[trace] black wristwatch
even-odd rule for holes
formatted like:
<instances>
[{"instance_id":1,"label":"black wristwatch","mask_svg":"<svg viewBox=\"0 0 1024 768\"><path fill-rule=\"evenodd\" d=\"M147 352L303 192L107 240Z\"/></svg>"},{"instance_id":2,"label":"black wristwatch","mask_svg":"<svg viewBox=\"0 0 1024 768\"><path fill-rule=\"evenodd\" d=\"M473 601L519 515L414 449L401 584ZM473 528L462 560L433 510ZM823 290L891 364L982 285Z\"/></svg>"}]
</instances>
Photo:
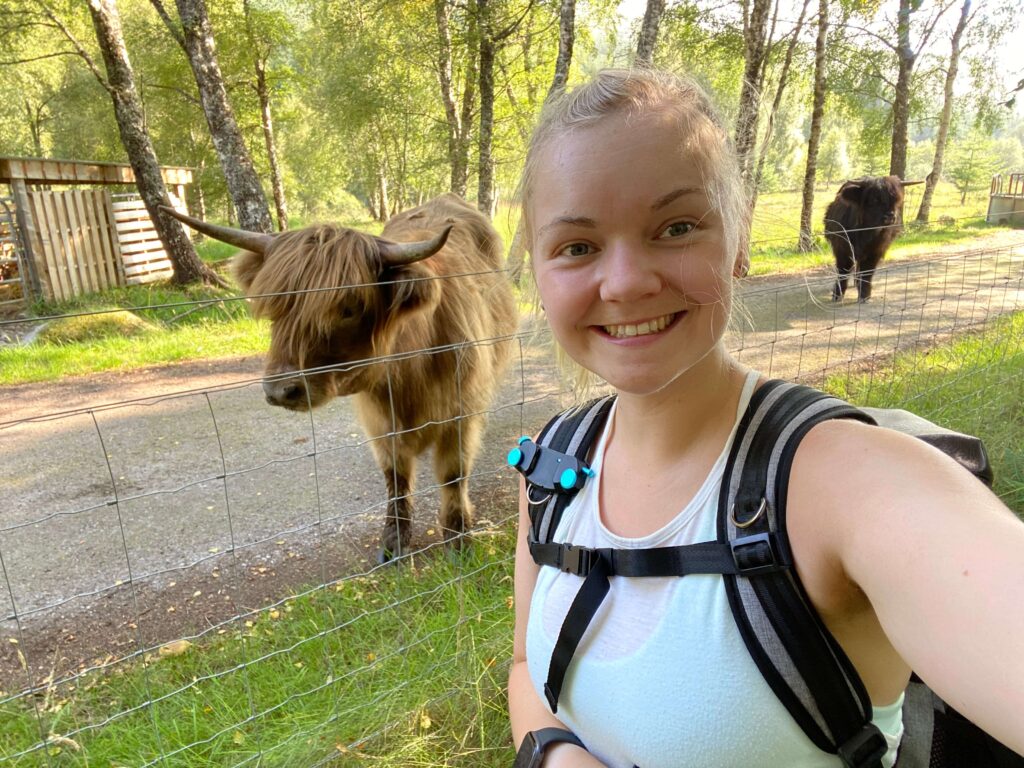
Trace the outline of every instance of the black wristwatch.
<instances>
[{"instance_id":1,"label":"black wristwatch","mask_svg":"<svg viewBox=\"0 0 1024 768\"><path fill-rule=\"evenodd\" d=\"M585 749L583 743L570 731L555 727L550 727L527 733L518 751L513 768L540 768L547 748L554 743L565 742L574 744Z\"/></svg>"}]
</instances>

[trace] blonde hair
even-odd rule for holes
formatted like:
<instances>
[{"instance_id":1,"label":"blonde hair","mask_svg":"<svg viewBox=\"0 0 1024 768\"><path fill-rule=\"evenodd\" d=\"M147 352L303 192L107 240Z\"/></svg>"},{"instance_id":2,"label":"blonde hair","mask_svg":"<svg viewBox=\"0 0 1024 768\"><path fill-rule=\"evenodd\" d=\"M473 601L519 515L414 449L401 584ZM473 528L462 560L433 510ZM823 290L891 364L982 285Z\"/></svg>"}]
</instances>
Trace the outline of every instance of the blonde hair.
<instances>
[{"instance_id":1,"label":"blonde hair","mask_svg":"<svg viewBox=\"0 0 1024 768\"><path fill-rule=\"evenodd\" d=\"M609 117L662 113L672 115L678 123L680 145L695 164L703 179L709 201L723 221L725 252L747 261L750 214L732 141L708 94L692 79L671 73L650 69L606 69L598 72L588 81L549 100L545 105L529 142L517 196L521 204L522 229L529 248L532 252L533 231L529 203L541 152L551 141L575 129L594 125ZM578 396L588 388L592 377L558 350Z\"/></svg>"}]
</instances>

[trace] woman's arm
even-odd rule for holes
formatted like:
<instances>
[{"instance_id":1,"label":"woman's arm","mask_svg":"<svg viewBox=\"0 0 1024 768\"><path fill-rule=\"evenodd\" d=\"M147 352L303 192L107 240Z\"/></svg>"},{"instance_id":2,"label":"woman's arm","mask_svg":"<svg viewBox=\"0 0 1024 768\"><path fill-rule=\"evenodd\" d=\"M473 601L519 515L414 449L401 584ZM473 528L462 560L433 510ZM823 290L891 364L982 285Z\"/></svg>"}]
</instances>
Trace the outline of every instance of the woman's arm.
<instances>
[{"instance_id":1,"label":"woman's arm","mask_svg":"<svg viewBox=\"0 0 1024 768\"><path fill-rule=\"evenodd\" d=\"M985 486L946 455L916 438L856 423L835 421L816 426L803 441L794 464L789 497L789 528L796 553L811 552L810 569L819 576L830 571L826 564L833 561L842 577L862 592L892 647L944 700L1009 747L1024 754L1024 563L1024 524Z\"/></svg>"},{"instance_id":2,"label":"woman's arm","mask_svg":"<svg viewBox=\"0 0 1024 768\"><path fill-rule=\"evenodd\" d=\"M527 538L530 523L527 508L525 482L520 482L519 532L516 551L514 589L515 621L513 659L509 677L508 698L514 745L518 748L527 732L547 727L567 727L554 716L536 693L528 674L526 658L526 632L531 600L539 568L534 562L529 552ZM575 745L562 743L552 746L545 755L543 768L557 768L561 766L577 768L601 768L602 763Z\"/></svg>"}]
</instances>

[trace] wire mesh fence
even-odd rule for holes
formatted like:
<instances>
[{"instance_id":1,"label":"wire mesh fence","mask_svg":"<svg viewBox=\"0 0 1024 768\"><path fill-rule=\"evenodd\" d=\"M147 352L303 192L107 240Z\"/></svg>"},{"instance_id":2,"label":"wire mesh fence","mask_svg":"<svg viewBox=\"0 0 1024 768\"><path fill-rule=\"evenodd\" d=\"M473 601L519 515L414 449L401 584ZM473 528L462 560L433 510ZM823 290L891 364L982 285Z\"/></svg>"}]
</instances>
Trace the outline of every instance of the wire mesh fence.
<instances>
[{"instance_id":1,"label":"wire mesh fence","mask_svg":"<svg viewBox=\"0 0 1024 768\"><path fill-rule=\"evenodd\" d=\"M414 506L412 549L398 565L377 565L378 537L389 504L383 478L348 398L302 414L266 406L258 374L203 388L177 381L148 396L125 398L101 391L88 404L27 415L9 407L0 422L4 486L0 516L0 766L102 765L155 766L507 764L511 755L502 695L512 636L512 561L517 485L504 457L519 435L533 433L571 397L553 364L549 340L533 318L524 317L516 336L479 342L513 346L512 362L491 404L483 449L468 478L478 520L464 548L447 547L437 517L445 491L424 456L409 496ZM1001 495L1020 513L1024 512L1024 461L998 448L1022 444L1024 407L999 412L1007 391L1020 398L1024 347L1024 243L886 264L876 273L874 299L867 304L829 302L833 276L758 278L743 283L726 345L739 360L769 376L809 382L864 403L903 406L990 441Z\"/></svg>"}]
</instances>

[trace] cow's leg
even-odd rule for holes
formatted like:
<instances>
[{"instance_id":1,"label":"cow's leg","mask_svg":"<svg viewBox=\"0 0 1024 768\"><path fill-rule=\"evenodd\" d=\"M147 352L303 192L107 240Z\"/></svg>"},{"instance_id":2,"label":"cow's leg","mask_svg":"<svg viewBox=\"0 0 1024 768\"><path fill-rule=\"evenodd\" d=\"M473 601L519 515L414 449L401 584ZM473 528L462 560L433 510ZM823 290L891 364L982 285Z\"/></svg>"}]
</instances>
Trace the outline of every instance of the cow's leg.
<instances>
[{"instance_id":1,"label":"cow's leg","mask_svg":"<svg viewBox=\"0 0 1024 768\"><path fill-rule=\"evenodd\" d=\"M382 438L372 443L377 462L385 477L387 488L388 500L378 560L383 563L407 553L409 549L413 508L412 497L414 486L416 459L416 451L401 439Z\"/></svg>"},{"instance_id":2,"label":"cow's leg","mask_svg":"<svg viewBox=\"0 0 1024 768\"><path fill-rule=\"evenodd\" d=\"M852 249L849 243L845 241L833 242L833 249L837 270L837 278L832 295L832 302L841 302L848 286L849 276L853 271L855 262Z\"/></svg>"},{"instance_id":3,"label":"cow's leg","mask_svg":"<svg viewBox=\"0 0 1024 768\"><path fill-rule=\"evenodd\" d=\"M870 299L872 290L872 282L877 266L881 259L879 255L873 254L869 254L858 267L856 280L858 295L858 303L865 303Z\"/></svg>"},{"instance_id":4,"label":"cow's leg","mask_svg":"<svg viewBox=\"0 0 1024 768\"><path fill-rule=\"evenodd\" d=\"M446 544L461 548L465 531L473 525L474 509L468 493L468 479L480 445L484 421L482 416L472 416L459 421L447 423L440 432L435 448L435 472L441 487L441 504L439 518Z\"/></svg>"}]
</instances>

